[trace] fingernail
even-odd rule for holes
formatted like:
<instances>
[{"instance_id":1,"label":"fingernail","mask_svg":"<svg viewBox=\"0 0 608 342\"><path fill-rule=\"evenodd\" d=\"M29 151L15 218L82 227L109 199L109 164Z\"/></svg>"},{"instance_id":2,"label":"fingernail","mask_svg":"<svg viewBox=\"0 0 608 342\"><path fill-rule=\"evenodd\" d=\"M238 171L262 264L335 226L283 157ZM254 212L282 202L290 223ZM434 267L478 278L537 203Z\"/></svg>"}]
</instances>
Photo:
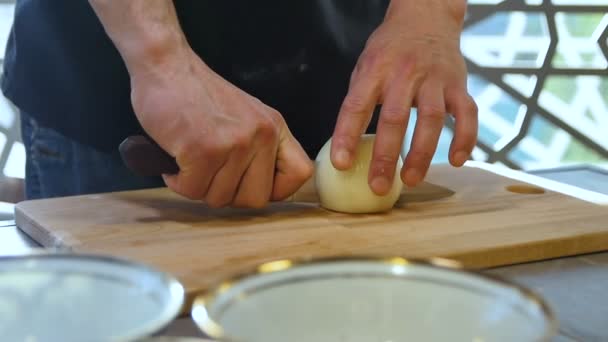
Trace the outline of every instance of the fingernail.
<instances>
[{"instance_id":1,"label":"fingernail","mask_svg":"<svg viewBox=\"0 0 608 342\"><path fill-rule=\"evenodd\" d=\"M349 162L349 158L350 158L349 154L346 150L342 149L341 149L336 152L336 161L340 166L345 167Z\"/></svg>"},{"instance_id":2,"label":"fingernail","mask_svg":"<svg viewBox=\"0 0 608 342\"><path fill-rule=\"evenodd\" d=\"M374 178L371 183L372 190L377 194L382 195L386 194L390 187L389 179L383 176L379 176Z\"/></svg>"},{"instance_id":3,"label":"fingernail","mask_svg":"<svg viewBox=\"0 0 608 342\"><path fill-rule=\"evenodd\" d=\"M405 183L410 186L414 186L420 182L422 177L420 172L416 169L415 168L411 168L406 171L405 176Z\"/></svg>"},{"instance_id":4,"label":"fingernail","mask_svg":"<svg viewBox=\"0 0 608 342\"><path fill-rule=\"evenodd\" d=\"M463 151L458 151L460 152L456 152L454 156L454 162L458 165L462 165L468 160L469 156L469 154Z\"/></svg>"}]
</instances>

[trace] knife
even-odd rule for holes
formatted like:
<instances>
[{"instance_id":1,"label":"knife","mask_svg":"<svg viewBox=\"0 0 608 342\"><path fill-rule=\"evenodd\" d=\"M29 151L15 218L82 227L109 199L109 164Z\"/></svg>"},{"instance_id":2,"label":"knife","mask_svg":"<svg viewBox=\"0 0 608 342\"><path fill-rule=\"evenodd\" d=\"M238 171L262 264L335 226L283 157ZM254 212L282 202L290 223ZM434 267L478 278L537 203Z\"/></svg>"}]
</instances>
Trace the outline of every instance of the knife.
<instances>
[{"instance_id":1,"label":"knife","mask_svg":"<svg viewBox=\"0 0 608 342\"><path fill-rule=\"evenodd\" d=\"M175 159L151 139L142 135L134 135L126 138L119 146L119 151L122 159L125 164L134 174L145 177L149 177L160 176L164 174L176 174L180 171ZM405 188L397 204L404 204L407 202L415 202L435 200L453 195L453 191L444 187L427 182L423 182L414 188ZM305 183L291 196L281 202L290 202L319 203L319 198L315 183L313 176Z\"/></svg>"},{"instance_id":2,"label":"knife","mask_svg":"<svg viewBox=\"0 0 608 342\"><path fill-rule=\"evenodd\" d=\"M119 151L124 164L135 174L139 176L148 177L160 176L164 174L172 175L179 173L179 168L177 164L176 159L169 154L154 141L142 135L137 135L128 137L119 145Z\"/></svg>"},{"instance_id":3,"label":"knife","mask_svg":"<svg viewBox=\"0 0 608 342\"><path fill-rule=\"evenodd\" d=\"M179 167L175 159L154 141L146 136L140 135L134 135L126 138L119 146L119 151L123 162L134 174L144 177L156 177L164 174L173 175L179 173ZM282 202L297 202L320 203L313 176L308 181L301 186L300 189Z\"/></svg>"}]
</instances>

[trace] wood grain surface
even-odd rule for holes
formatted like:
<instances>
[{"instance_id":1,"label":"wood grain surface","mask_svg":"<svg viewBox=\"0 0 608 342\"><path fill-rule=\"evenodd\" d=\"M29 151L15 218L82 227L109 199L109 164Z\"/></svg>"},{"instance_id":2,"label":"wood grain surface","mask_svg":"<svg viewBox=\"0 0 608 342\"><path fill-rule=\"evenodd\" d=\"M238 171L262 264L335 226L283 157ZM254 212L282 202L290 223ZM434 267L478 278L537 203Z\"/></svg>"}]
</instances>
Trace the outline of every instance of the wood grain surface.
<instances>
[{"instance_id":1,"label":"wood grain surface","mask_svg":"<svg viewBox=\"0 0 608 342\"><path fill-rule=\"evenodd\" d=\"M443 165L433 166L424 185L413 189L406 189L392 212L380 214L350 215L323 210L314 202L315 197L310 184L301 190L292 202L276 203L261 210L229 209L212 210L197 202L185 200L165 189L156 189L21 202L16 207L17 226L45 247L69 248L75 252L108 254L145 263L175 275L186 287L189 304L194 295L225 278L264 261L287 258L364 255L453 258L469 268L496 266L604 250L608 250L608 207L550 190L543 190L522 181L505 177L477 167L465 167L458 169Z\"/></svg>"}]
</instances>

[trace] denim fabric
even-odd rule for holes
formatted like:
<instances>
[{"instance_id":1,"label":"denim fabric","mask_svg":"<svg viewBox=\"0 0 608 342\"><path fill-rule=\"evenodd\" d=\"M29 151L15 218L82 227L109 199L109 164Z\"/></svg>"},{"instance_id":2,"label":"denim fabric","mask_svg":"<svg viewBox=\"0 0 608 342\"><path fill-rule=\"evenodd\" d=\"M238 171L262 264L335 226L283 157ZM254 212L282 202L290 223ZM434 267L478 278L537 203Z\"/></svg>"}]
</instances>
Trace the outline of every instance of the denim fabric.
<instances>
[{"instance_id":1,"label":"denim fabric","mask_svg":"<svg viewBox=\"0 0 608 342\"><path fill-rule=\"evenodd\" d=\"M111 153L101 152L89 146L78 143L51 129L41 126L30 115L21 112L21 132L26 151L26 175L25 186L27 199L35 199L108 192L160 187L165 186L161 178L144 178L136 176L125 167L120 157L117 146L116 151Z\"/></svg>"}]
</instances>

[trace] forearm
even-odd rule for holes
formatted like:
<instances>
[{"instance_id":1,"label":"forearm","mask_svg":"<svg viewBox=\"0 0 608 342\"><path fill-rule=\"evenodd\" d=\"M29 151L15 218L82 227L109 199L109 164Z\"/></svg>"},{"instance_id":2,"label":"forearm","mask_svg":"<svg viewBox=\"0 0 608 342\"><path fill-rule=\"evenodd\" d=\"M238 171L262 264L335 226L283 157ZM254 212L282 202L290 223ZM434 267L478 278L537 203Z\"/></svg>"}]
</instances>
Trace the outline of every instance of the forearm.
<instances>
[{"instance_id":1,"label":"forearm","mask_svg":"<svg viewBox=\"0 0 608 342\"><path fill-rule=\"evenodd\" d=\"M106 32L118 50L131 74L137 71L164 64L168 59L174 58L189 47L180 26L172 0L88 0L100 20Z\"/></svg>"}]
</instances>

